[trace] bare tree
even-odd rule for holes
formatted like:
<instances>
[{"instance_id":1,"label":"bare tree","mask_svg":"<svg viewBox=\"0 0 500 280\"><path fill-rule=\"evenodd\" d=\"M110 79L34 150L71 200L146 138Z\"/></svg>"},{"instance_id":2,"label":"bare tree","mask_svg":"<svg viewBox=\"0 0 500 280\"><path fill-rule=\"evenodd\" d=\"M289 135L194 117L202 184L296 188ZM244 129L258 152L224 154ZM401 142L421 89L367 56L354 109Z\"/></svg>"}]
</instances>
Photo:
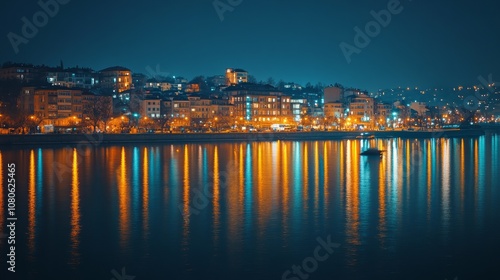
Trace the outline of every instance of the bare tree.
<instances>
[{"instance_id":1,"label":"bare tree","mask_svg":"<svg viewBox=\"0 0 500 280\"><path fill-rule=\"evenodd\" d=\"M110 119L112 115L112 97L108 96L97 96L97 95L87 99L84 105L84 115L88 120L93 128L93 131L95 134L100 124L104 124L104 129L106 132L106 126Z\"/></svg>"},{"instance_id":2,"label":"bare tree","mask_svg":"<svg viewBox=\"0 0 500 280\"><path fill-rule=\"evenodd\" d=\"M277 84L276 87L277 85L278 89L283 90L285 88L285 84L287 83L283 82L285 81L281 79Z\"/></svg>"},{"instance_id":3,"label":"bare tree","mask_svg":"<svg viewBox=\"0 0 500 280\"><path fill-rule=\"evenodd\" d=\"M160 128L160 124L156 121L155 120L150 118L144 117L139 120L139 128L144 128L146 133L156 129Z\"/></svg>"},{"instance_id":4,"label":"bare tree","mask_svg":"<svg viewBox=\"0 0 500 280\"><path fill-rule=\"evenodd\" d=\"M33 132L36 128L41 122L41 119L33 115L30 115L26 113L22 112L20 112L12 119L11 120L11 126L21 131L22 134L26 134L26 132Z\"/></svg>"},{"instance_id":5,"label":"bare tree","mask_svg":"<svg viewBox=\"0 0 500 280\"><path fill-rule=\"evenodd\" d=\"M275 84L275 80L271 77L270 76L267 80L267 84L274 86Z\"/></svg>"},{"instance_id":6,"label":"bare tree","mask_svg":"<svg viewBox=\"0 0 500 280\"><path fill-rule=\"evenodd\" d=\"M251 75L249 75L248 78L248 82L250 83L257 84L257 80L255 76Z\"/></svg>"}]
</instances>

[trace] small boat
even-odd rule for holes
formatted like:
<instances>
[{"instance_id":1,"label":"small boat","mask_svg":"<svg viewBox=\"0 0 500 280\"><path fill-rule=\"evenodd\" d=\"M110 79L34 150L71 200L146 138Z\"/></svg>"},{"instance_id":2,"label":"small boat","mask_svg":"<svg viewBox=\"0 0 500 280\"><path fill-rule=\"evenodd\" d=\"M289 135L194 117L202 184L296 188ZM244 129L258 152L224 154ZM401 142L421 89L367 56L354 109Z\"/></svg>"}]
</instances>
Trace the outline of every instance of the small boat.
<instances>
[{"instance_id":1,"label":"small boat","mask_svg":"<svg viewBox=\"0 0 500 280\"><path fill-rule=\"evenodd\" d=\"M383 152L385 152L384 150L380 150L375 148L369 148L361 153L360 155L367 156L382 156Z\"/></svg>"},{"instance_id":2,"label":"small boat","mask_svg":"<svg viewBox=\"0 0 500 280\"><path fill-rule=\"evenodd\" d=\"M356 139L374 139L375 137L375 136L368 133L361 133L361 135L357 136L356 135Z\"/></svg>"}]
</instances>

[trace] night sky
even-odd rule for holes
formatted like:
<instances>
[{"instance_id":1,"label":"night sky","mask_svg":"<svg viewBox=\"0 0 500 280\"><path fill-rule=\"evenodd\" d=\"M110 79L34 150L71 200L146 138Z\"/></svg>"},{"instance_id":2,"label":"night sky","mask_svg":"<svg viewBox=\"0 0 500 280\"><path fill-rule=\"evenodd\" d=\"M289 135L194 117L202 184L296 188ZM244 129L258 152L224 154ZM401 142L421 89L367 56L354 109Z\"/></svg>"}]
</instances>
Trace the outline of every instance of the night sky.
<instances>
[{"instance_id":1,"label":"night sky","mask_svg":"<svg viewBox=\"0 0 500 280\"><path fill-rule=\"evenodd\" d=\"M42 9L35 0L0 1L0 62L9 61L57 66L62 59L66 67L77 66L90 67L97 70L116 65L128 67L133 71L148 74L147 68L190 79L197 75L209 76L223 74L226 67L243 68L260 81L271 77L301 84L322 82L328 84L337 82L371 91L398 86L427 88L479 84L477 77L493 74L493 80L499 80L500 4L495 0L473 1L443 1L403 0L400 4L402 11L393 15L390 23L380 31L360 53L352 55L349 64L339 46L343 42L354 46L355 26L365 29L366 24L375 19L369 12L387 9L389 1L302 1L243 0L231 10L224 12L222 22L213 4L213 0L158 1L151 0L133 1L71 0L59 9L27 44L20 44L16 55L8 37L9 31L22 36L22 16L32 20L35 13ZM236 0L219 0L225 4L240 2Z\"/></svg>"}]
</instances>

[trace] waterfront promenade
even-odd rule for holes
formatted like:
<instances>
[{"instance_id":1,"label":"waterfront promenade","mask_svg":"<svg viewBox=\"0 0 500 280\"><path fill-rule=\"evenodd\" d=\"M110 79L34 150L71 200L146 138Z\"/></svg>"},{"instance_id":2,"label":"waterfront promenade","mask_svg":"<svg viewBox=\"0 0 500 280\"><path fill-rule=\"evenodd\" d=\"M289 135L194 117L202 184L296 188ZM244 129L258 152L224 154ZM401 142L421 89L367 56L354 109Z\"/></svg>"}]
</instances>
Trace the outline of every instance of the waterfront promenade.
<instances>
[{"instance_id":1,"label":"waterfront promenade","mask_svg":"<svg viewBox=\"0 0 500 280\"><path fill-rule=\"evenodd\" d=\"M313 131L315 132L278 132L256 133L190 133L168 134L107 134L103 133L93 134L42 134L20 135L0 135L0 146L4 147L9 146L24 146L61 145L75 145L83 143L88 143L96 145L101 144L163 143L229 142L246 141L250 142L259 141L275 141L279 140L290 141L327 140L352 139L359 139L362 132L358 131L354 132L333 131L335 132ZM480 129L417 131L385 131L363 132L378 138L443 138L466 137L475 137L498 131L500 129L486 129L478 128Z\"/></svg>"}]
</instances>

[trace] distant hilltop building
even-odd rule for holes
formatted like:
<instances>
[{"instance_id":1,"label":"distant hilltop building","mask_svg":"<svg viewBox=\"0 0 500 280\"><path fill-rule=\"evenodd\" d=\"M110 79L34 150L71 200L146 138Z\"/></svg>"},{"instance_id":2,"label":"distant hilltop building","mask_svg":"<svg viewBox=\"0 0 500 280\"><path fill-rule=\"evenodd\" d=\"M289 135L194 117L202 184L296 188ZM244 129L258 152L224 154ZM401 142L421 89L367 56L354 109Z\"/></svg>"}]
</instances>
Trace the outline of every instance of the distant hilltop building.
<instances>
[{"instance_id":1,"label":"distant hilltop building","mask_svg":"<svg viewBox=\"0 0 500 280\"><path fill-rule=\"evenodd\" d=\"M248 72L242 69L238 69L228 68L226 71L226 81L228 86L235 85L241 83L248 83Z\"/></svg>"},{"instance_id":2,"label":"distant hilltop building","mask_svg":"<svg viewBox=\"0 0 500 280\"><path fill-rule=\"evenodd\" d=\"M44 74L43 68L39 66L37 67L30 64L16 63L5 63L0 69L0 80L15 80L20 81L24 83L30 83L39 82L44 80L43 76Z\"/></svg>"},{"instance_id":3,"label":"distant hilltop building","mask_svg":"<svg viewBox=\"0 0 500 280\"><path fill-rule=\"evenodd\" d=\"M103 90L108 91L115 93L120 93L126 91L130 89L132 85L132 71L124 67L118 66L114 66L116 67L112 67L104 69L99 72L99 85Z\"/></svg>"},{"instance_id":4,"label":"distant hilltop building","mask_svg":"<svg viewBox=\"0 0 500 280\"><path fill-rule=\"evenodd\" d=\"M54 86L58 86L70 88L76 87L78 88L91 89L96 83L97 78L97 74L90 69L81 68L61 69L60 68L47 72L46 76L47 82Z\"/></svg>"}]
</instances>

